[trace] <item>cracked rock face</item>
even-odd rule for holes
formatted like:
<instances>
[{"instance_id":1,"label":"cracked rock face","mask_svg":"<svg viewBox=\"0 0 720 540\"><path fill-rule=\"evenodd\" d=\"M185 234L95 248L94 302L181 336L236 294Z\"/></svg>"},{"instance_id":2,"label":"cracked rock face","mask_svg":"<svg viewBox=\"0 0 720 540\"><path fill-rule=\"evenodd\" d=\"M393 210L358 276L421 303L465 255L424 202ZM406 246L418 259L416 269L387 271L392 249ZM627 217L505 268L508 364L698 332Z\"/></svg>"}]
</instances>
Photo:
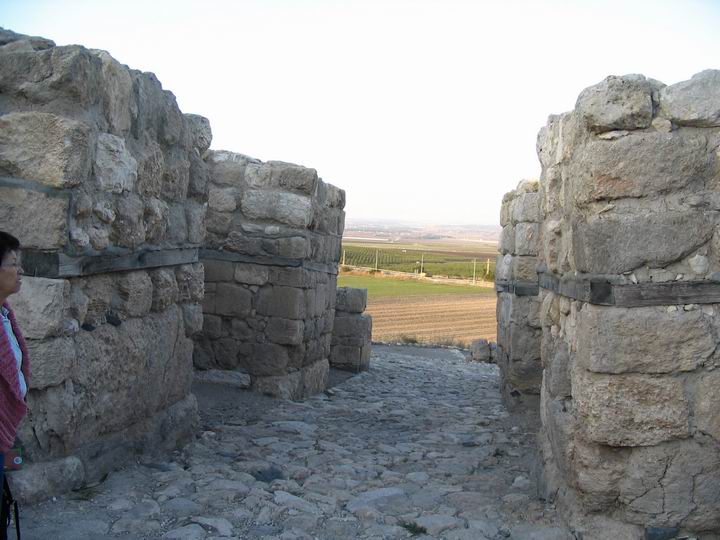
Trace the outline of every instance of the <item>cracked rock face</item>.
<instances>
[{"instance_id":1,"label":"cracked rock face","mask_svg":"<svg viewBox=\"0 0 720 540\"><path fill-rule=\"evenodd\" d=\"M507 291L498 295L498 348L513 386L539 389L546 494L560 497L570 519L587 524L601 516L645 529L645 537L695 536L701 531L720 531L720 514L716 496L720 481L717 399L710 386L717 382L720 307L710 295L685 304L676 291L711 286L720 270L718 152L720 145L720 71L707 70L670 87L638 75L611 77L581 92L574 111L551 117L539 134L537 148L542 170L538 191L537 251L527 247L536 230L522 223L517 212L520 188L505 196L501 216L503 231L497 275L516 282L529 274L518 262L535 257L538 267L556 280L557 287L540 290L540 310ZM524 314L541 322L532 328L540 345L536 349L531 330L514 339ZM528 369L524 354L540 356L541 380ZM611 293L592 297L590 282L604 284ZM622 304L631 292L641 303Z\"/></svg>"}]
</instances>

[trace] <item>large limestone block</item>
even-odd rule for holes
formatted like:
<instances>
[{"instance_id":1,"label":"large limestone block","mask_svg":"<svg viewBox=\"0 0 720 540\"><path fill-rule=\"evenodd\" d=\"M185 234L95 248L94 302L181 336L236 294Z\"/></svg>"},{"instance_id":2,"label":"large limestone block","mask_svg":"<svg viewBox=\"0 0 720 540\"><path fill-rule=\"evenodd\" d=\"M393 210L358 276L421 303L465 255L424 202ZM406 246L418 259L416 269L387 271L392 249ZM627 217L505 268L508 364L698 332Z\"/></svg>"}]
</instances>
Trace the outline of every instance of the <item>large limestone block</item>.
<instances>
[{"instance_id":1,"label":"large limestone block","mask_svg":"<svg viewBox=\"0 0 720 540\"><path fill-rule=\"evenodd\" d=\"M121 431L138 422L143 422L159 410L189 395L192 373L192 341L186 338L181 310L175 306L163 312L125 321L118 326L104 324L90 332L82 331L75 336L77 366L72 372L72 379L60 385L49 387L44 391L31 393L29 423L34 428L35 436L24 442L43 455L61 455L71 449L96 442L100 436Z\"/></svg>"},{"instance_id":2,"label":"large limestone block","mask_svg":"<svg viewBox=\"0 0 720 540\"><path fill-rule=\"evenodd\" d=\"M580 114L588 129L593 132L600 132L614 130L630 130L649 127L652 120L653 110L652 94L657 84L650 81L641 75L628 75L622 77L610 76L601 82L582 91L576 103L576 109Z\"/></svg>"},{"instance_id":3,"label":"large limestone block","mask_svg":"<svg viewBox=\"0 0 720 540\"><path fill-rule=\"evenodd\" d=\"M720 70L705 70L693 76L690 80L681 82L664 88L660 93L660 108L663 114L677 124L702 127L720 127Z\"/></svg>"},{"instance_id":4,"label":"large limestone block","mask_svg":"<svg viewBox=\"0 0 720 540\"><path fill-rule=\"evenodd\" d=\"M515 191L512 191L504 194L501 205L500 224L503 227L511 223L512 213L512 201L515 195Z\"/></svg>"},{"instance_id":5,"label":"large limestone block","mask_svg":"<svg viewBox=\"0 0 720 540\"><path fill-rule=\"evenodd\" d=\"M250 285L265 285L269 280L269 275L270 271L269 267L260 265L240 263L235 263L234 278L237 282Z\"/></svg>"},{"instance_id":6,"label":"large limestone block","mask_svg":"<svg viewBox=\"0 0 720 540\"><path fill-rule=\"evenodd\" d=\"M210 147L212 140L212 132L209 120L205 117L194 114L186 114L184 115L190 135L191 141L194 147L200 155L204 154Z\"/></svg>"},{"instance_id":7,"label":"large limestone block","mask_svg":"<svg viewBox=\"0 0 720 540\"><path fill-rule=\"evenodd\" d=\"M675 439L689 436L689 406L685 393L682 379L672 377L635 374L612 375L592 373L580 367L572 369L572 380L573 396L584 433L589 440L612 446L648 446Z\"/></svg>"},{"instance_id":8,"label":"large limestone block","mask_svg":"<svg viewBox=\"0 0 720 540\"><path fill-rule=\"evenodd\" d=\"M278 161L271 161L267 164L272 167L271 177L273 186L300 191L308 195L314 195L318 184L318 176L316 170L289 163ZM248 175L248 182L251 186L251 177Z\"/></svg>"},{"instance_id":9,"label":"large limestone block","mask_svg":"<svg viewBox=\"0 0 720 540\"><path fill-rule=\"evenodd\" d=\"M629 197L642 197L677 191L693 184L701 185L714 174L713 157L705 135L680 131L667 133L653 131L635 133L613 140L593 140L587 143L569 166L568 170L573 180L574 200L581 204L593 201Z\"/></svg>"},{"instance_id":10,"label":"large limestone block","mask_svg":"<svg viewBox=\"0 0 720 540\"><path fill-rule=\"evenodd\" d=\"M306 307L305 296L303 290L298 288L278 286L267 286L260 289L258 293L256 307L258 313L262 315L292 319L304 319L306 312Z\"/></svg>"},{"instance_id":11,"label":"large limestone block","mask_svg":"<svg viewBox=\"0 0 720 540\"><path fill-rule=\"evenodd\" d=\"M215 308L215 313L219 315L238 317L246 317L250 314L252 307L252 299L253 295L251 291L240 285L229 283L218 283L216 291Z\"/></svg>"},{"instance_id":12,"label":"large limestone block","mask_svg":"<svg viewBox=\"0 0 720 540\"><path fill-rule=\"evenodd\" d=\"M515 254L515 227L511 225L507 225L503 227L498 247L498 251L503 255L508 254Z\"/></svg>"},{"instance_id":13,"label":"large limestone block","mask_svg":"<svg viewBox=\"0 0 720 540\"><path fill-rule=\"evenodd\" d=\"M33 339L27 342L29 353L32 363L32 376L30 380L30 388L40 390L45 388L62 384L67 379L72 377L76 361L76 353L74 341L70 338L51 338L40 341Z\"/></svg>"},{"instance_id":14,"label":"large limestone block","mask_svg":"<svg viewBox=\"0 0 720 540\"><path fill-rule=\"evenodd\" d=\"M68 188L84 182L89 176L94 144L90 130L85 124L49 113L37 112L17 112L0 116L0 170L7 174L37 181L55 188Z\"/></svg>"},{"instance_id":15,"label":"large limestone block","mask_svg":"<svg viewBox=\"0 0 720 540\"><path fill-rule=\"evenodd\" d=\"M240 358L240 362L239 367L252 375L261 377L283 375L287 373L289 360L288 351L284 346L272 343L254 343L252 347L250 354L244 355Z\"/></svg>"},{"instance_id":16,"label":"large limestone block","mask_svg":"<svg viewBox=\"0 0 720 540\"><path fill-rule=\"evenodd\" d=\"M126 148L125 141L121 138L108 133L102 133L98 135L96 153L93 171L100 190L115 193L120 193L133 190L137 177L138 166L135 159Z\"/></svg>"},{"instance_id":17,"label":"large limestone block","mask_svg":"<svg viewBox=\"0 0 720 540\"><path fill-rule=\"evenodd\" d=\"M206 156L205 160L210 171L210 176L213 183L221 185L237 186L241 186L244 179L246 167L251 163L259 163L258 161L244 155L227 151L209 151Z\"/></svg>"},{"instance_id":18,"label":"large limestone block","mask_svg":"<svg viewBox=\"0 0 720 540\"><path fill-rule=\"evenodd\" d=\"M539 224L535 223L518 223L515 227L515 237L514 244L515 254L521 256L536 256L538 253L538 248L540 240Z\"/></svg>"},{"instance_id":19,"label":"large limestone block","mask_svg":"<svg viewBox=\"0 0 720 540\"><path fill-rule=\"evenodd\" d=\"M368 294L368 290L363 288L343 287L338 287L336 291L336 300L335 307L337 311L343 311L349 313L354 313L358 314L364 312L367 306Z\"/></svg>"},{"instance_id":20,"label":"large limestone block","mask_svg":"<svg viewBox=\"0 0 720 540\"><path fill-rule=\"evenodd\" d=\"M265 329L265 334L270 342L283 345L298 345L303 342L304 330L304 325L303 321L272 317L269 320Z\"/></svg>"},{"instance_id":21,"label":"large limestone block","mask_svg":"<svg viewBox=\"0 0 720 540\"><path fill-rule=\"evenodd\" d=\"M520 193L515 197L512 203L512 223L531 222L539 222L541 219L540 194L536 192Z\"/></svg>"},{"instance_id":22,"label":"large limestone block","mask_svg":"<svg viewBox=\"0 0 720 540\"><path fill-rule=\"evenodd\" d=\"M510 254L498 255L496 262L496 281L510 281L513 277L513 256Z\"/></svg>"},{"instance_id":23,"label":"large limestone block","mask_svg":"<svg viewBox=\"0 0 720 540\"><path fill-rule=\"evenodd\" d=\"M68 241L68 213L69 201L67 197L56 197L52 195L26 189L5 187L0 186L0 229L11 233L19 239L23 247L53 250L63 248Z\"/></svg>"},{"instance_id":24,"label":"large limestone block","mask_svg":"<svg viewBox=\"0 0 720 540\"><path fill-rule=\"evenodd\" d=\"M341 313L336 313L333 330L333 334L340 337L370 337L372 330L372 317L367 314L354 314L349 316L345 316Z\"/></svg>"},{"instance_id":25,"label":"large limestone block","mask_svg":"<svg viewBox=\"0 0 720 540\"><path fill-rule=\"evenodd\" d=\"M209 189L208 202L209 208L218 212L234 212L237 207L237 203L238 191L233 187L220 187L211 185Z\"/></svg>"},{"instance_id":26,"label":"large limestone block","mask_svg":"<svg viewBox=\"0 0 720 540\"><path fill-rule=\"evenodd\" d=\"M534 256L519 256L512 258L512 279L520 281L529 281L536 282L538 278L537 273L538 259Z\"/></svg>"},{"instance_id":27,"label":"large limestone block","mask_svg":"<svg viewBox=\"0 0 720 540\"><path fill-rule=\"evenodd\" d=\"M70 285L68 280L43 278L24 276L20 292L13 296L10 301L13 307L25 338L39 340L51 336L56 336L62 334L65 311L70 290Z\"/></svg>"},{"instance_id":28,"label":"large limestone block","mask_svg":"<svg viewBox=\"0 0 720 540\"><path fill-rule=\"evenodd\" d=\"M700 310L668 312L664 309L655 307L621 308L587 305L577 314L577 363L589 371L600 373L667 373L694 370L712 355L716 346L709 321Z\"/></svg>"},{"instance_id":29,"label":"large limestone block","mask_svg":"<svg viewBox=\"0 0 720 540\"><path fill-rule=\"evenodd\" d=\"M655 267L662 267L691 253L711 238L713 230L713 222L701 212L679 212L668 211L661 213L654 213L627 215L604 214L587 222L576 223L572 230L572 243L576 269L581 272L607 274L617 274L627 272L644 265Z\"/></svg>"},{"instance_id":30,"label":"large limestone block","mask_svg":"<svg viewBox=\"0 0 720 540\"><path fill-rule=\"evenodd\" d=\"M112 299L112 305L115 311L124 318L140 317L147 314L151 309L153 301L153 281L147 272L143 270L122 273L117 280L117 284L115 293Z\"/></svg>"},{"instance_id":31,"label":"large limestone block","mask_svg":"<svg viewBox=\"0 0 720 540\"><path fill-rule=\"evenodd\" d=\"M693 395L694 399L694 415L697 429L702 432L709 435L714 438L716 442L720 442L720 390L720 371L704 372L699 379Z\"/></svg>"},{"instance_id":32,"label":"large limestone block","mask_svg":"<svg viewBox=\"0 0 720 540\"><path fill-rule=\"evenodd\" d=\"M103 110L111 132L116 135L124 136L130 131L133 115L137 115L137 107L134 97L132 78L127 67L121 64L111 56L108 52L100 50L91 50L90 52L96 55L102 63L101 73L102 77L102 91Z\"/></svg>"},{"instance_id":33,"label":"large limestone block","mask_svg":"<svg viewBox=\"0 0 720 540\"><path fill-rule=\"evenodd\" d=\"M270 191L254 189L242 193L241 208L244 215L251 219L268 219L295 227L306 228L312 222L313 212L312 200L307 196L281 191Z\"/></svg>"},{"instance_id":34,"label":"large limestone block","mask_svg":"<svg viewBox=\"0 0 720 540\"><path fill-rule=\"evenodd\" d=\"M720 485L720 453L717 447L701 443L693 438L654 446L633 449L624 467L624 474L618 485L618 501L625 506L626 520L641 524L652 522L655 526L668 527L678 526L697 531L716 530L720 523L720 501L717 496Z\"/></svg>"}]
</instances>

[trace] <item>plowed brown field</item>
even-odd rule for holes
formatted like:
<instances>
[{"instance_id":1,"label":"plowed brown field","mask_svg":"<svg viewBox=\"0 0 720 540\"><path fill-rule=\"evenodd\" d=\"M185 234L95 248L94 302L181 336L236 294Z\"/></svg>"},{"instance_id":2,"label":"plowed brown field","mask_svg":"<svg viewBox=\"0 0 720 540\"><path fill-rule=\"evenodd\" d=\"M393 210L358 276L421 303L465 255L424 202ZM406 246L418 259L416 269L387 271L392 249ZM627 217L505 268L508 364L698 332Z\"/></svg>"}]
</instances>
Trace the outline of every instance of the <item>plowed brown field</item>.
<instances>
[{"instance_id":1,"label":"plowed brown field","mask_svg":"<svg viewBox=\"0 0 720 540\"><path fill-rule=\"evenodd\" d=\"M495 296L452 294L447 295L388 297L370 298L366 311L373 316L373 340L383 342L417 340L421 342L448 343L462 343L467 345L470 341L480 338L495 340L496 334Z\"/></svg>"}]
</instances>

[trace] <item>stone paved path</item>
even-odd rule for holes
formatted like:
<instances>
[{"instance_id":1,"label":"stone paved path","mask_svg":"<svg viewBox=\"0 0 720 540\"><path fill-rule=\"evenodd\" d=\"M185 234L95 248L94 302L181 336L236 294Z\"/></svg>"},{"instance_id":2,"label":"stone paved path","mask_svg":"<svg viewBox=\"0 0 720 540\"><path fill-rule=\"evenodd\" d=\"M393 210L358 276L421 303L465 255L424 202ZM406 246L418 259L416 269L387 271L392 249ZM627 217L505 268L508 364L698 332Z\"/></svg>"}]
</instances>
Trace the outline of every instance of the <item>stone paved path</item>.
<instances>
[{"instance_id":1,"label":"stone paved path","mask_svg":"<svg viewBox=\"0 0 720 540\"><path fill-rule=\"evenodd\" d=\"M460 350L375 346L370 372L357 375L333 387L327 393L301 402L251 398L246 391L213 385L197 388L204 425L198 439L168 462L139 464L110 475L102 485L24 509L25 540L93 540L109 538L222 539L330 539L439 538L451 540L562 540L575 538L559 526L554 511L535 499L531 468L535 423L527 418L511 418L500 403L496 366L466 362Z\"/></svg>"}]
</instances>

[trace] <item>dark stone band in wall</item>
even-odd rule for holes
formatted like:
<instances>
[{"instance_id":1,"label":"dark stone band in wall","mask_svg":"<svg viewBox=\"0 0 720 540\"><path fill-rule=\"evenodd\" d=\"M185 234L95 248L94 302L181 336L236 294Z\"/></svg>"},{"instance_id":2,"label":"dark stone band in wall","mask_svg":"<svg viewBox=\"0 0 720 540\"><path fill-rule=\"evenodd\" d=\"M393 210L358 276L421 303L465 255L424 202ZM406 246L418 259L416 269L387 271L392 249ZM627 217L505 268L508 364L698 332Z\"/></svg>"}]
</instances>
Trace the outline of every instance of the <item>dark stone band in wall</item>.
<instances>
[{"instance_id":1,"label":"dark stone band in wall","mask_svg":"<svg viewBox=\"0 0 720 540\"><path fill-rule=\"evenodd\" d=\"M559 276L544 272L538 274L540 287L572 299L599 305L623 307L640 307L685 304L703 304L720 303L720 282L703 280L699 281L682 281L655 283L621 284L614 284L605 279L599 278Z\"/></svg>"},{"instance_id":2,"label":"dark stone band in wall","mask_svg":"<svg viewBox=\"0 0 720 540\"><path fill-rule=\"evenodd\" d=\"M337 275L338 271L337 264L329 264L319 263L302 259L289 258L276 256L271 257L265 256L249 255L233 252L208 249L199 249L199 255L202 260L218 260L222 261L246 263L264 266L273 266L302 268L313 271L325 273L333 275Z\"/></svg>"},{"instance_id":3,"label":"dark stone band in wall","mask_svg":"<svg viewBox=\"0 0 720 540\"><path fill-rule=\"evenodd\" d=\"M33 277L60 278L78 277L111 272L126 271L196 263L198 259L198 247L182 248L147 250L127 253L107 254L72 257L60 252L29 249L24 249L22 253L22 265L25 274Z\"/></svg>"},{"instance_id":4,"label":"dark stone band in wall","mask_svg":"<svg viewBox=\"0 0 720 540\"><path fill-rule=\"evenodd\" d=\"M501 292L514 294L517 296L537 296L539 293L539 286L537 282L517 280L501 280L496 282L495 286L496 288L496 292L503 293Z\"/></svg>"}]
</instances>

